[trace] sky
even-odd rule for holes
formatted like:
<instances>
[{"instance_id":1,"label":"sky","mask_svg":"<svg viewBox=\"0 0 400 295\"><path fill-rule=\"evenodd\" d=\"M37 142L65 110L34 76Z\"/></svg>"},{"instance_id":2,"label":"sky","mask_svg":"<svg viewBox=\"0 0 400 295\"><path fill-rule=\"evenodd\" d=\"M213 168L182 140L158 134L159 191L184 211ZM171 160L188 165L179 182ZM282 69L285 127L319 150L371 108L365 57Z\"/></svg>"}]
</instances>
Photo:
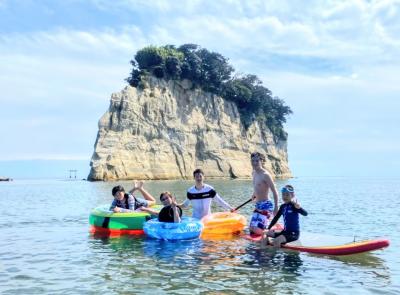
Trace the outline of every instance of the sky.
<instances>
[{"instance_id":1,"label":"sky","mask_svg":"<svg viewBox=\"0 0 400 295\"><path fill-rule=\"evenodd\" d=\"M193 43L226 56L238 73L249 73L257 75L275 96L282 98L294 111L287 121L289 164L294 176L356 176L381 177L400 176L400 115L400 0L368 1L351 0L343 1L302 1L249 1L227 0L212 1L122 0L46 0L0 0L0 142L0 176L25 168L14 163L26 161L46 163L50 160L80 162L87 175L98 129L97 122L108 109L111 94L124 88L131 69L130 61L138 49L150 45L157 45Z\"/></svg>"}]
</instances>

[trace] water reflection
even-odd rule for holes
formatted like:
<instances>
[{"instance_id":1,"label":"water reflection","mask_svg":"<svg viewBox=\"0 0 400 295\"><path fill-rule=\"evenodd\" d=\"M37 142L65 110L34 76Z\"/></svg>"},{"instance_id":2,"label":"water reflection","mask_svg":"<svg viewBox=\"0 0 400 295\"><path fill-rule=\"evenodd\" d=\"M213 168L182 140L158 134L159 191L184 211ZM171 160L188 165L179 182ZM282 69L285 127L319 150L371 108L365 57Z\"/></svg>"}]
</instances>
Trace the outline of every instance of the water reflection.
<instances>
[{"instance_id":1,"label":"water reflection","mask_svg":"<svg viewBox=\"0 0 400 295\"><path fill-rule=\"evenodd\" d=\"M284 280L292 283L299 278L302 274L302 270L303 262L301 258L301 254L297 252L286 251L279 249L272 248L262 249L257 246L252 245L248 245L245 249L246 249L246 256L243 262L245 264L262 269L280 273L284 279Z\"/></svg>"},{"instance_id":2,"label":"water reflection","mask_svg":"<svg viewBox=\"0 0 400 295\"><path fill-rule=\"evenodd\" d=\"M334 256L323 256L327 259L334 260L342 263L349 267L365 268L367 271L375 281L376 284L384 286L392 283L390 268L386 265L385 261L378 256L376 256L376 252L366 252L368 253L354 254L356 255ZM324 257L319 256L321 259Z\"/></svg>"},{"instance_id":3,"label":"water reflection","mask_svg":"<svg viewBox=\"0 0 400 295\"><path fill-rule=\"evenodd\" d=\"M261 249L257 243L253 243L236 236L223 240L204 240L200 239L183 241L166 241L147 238L143 236L124 236L116 238L97 238L91 237L91 243L106 272L100 275L112 285L116 283L109 275L124 270L124 277L146 286L152 284L156 281L164 281L163 291L174 291L179 290L183 293L195 290L201 290L207 293L212 291L227 292L242 294L267 292L271 294L280 294L283 290L296 293L298 289L311 274L305 270L313 269L312 273L323 271L327 267L340 272L341 264L345 264L356 272L360 266L365 268L366 283L373 280L379 285L392 283L388 269L384 268L384 260L371 254L357 255L339 257L315 255L288 250L271 248Z\"/></svg>"},{"instance_id":4,"label":"water reflection","mask_svg":"<svg viewBox=\"0 0 400 295\"><path fill-rule=\"evenodd\" d=\"M168 241L146 238L143 241L143 254L156 260L161 260L169 262L174 261L179 264L183 264L181 263L191 261L193 257L195 257L197 252L203 247L203 243L200 239L188 240ZM180 258L182 259L175 259Z\"/></svg>"},{"instance_id":5,"label":"water reflection","mask_svg":"<svg viewBox=\"0 0 400 295\"><path fill-rule=\"evenodd\" d=\"M365 253L351 255L337 256L323 256L319 255L320 258L332 259L333 260L339 261L345 264L357 266L370 267L380 267L384 266L384 260L374 254L374 252L369 252Z\"/></svg>"},{"instance_id":6,"label":"water reflection","mask_svg":"<svg viewBox=\"0 0 400 295\"><path fill-rule=\"evenodd\" d=\"M142 237L94 238L88 235L88 215L91 209L101 204L110 204L110 192L115 183L64 182L44 181L25 182L20 181L0 186L1 195L19 199L19 209L10 211L9 197L0 198L0 235L6 238L0 239L0 290L6 294L150 294L209 294L317 294L321 293L340 294L349 290L355 294L375 293L398 294L400 273L398 252L399 238L392 229L398 227L398 218L387 218L399 202L400 181L396 180L318 179L292 179L291 183L301 192L301 203L311 211L310 218L302 219L302 230L330 234L332 230L339 236L351 236L356 232L361 237L378 236L389 236L393 244L386 249L365 254L338 257L317 255L279 250L260 250L257 245L241 238L201 240L172 243L146 239ZM245 200L251 193L251 181L216 181L212 183L228 203L236 205ZM177 193L180 202L191 182L155 182L145 183L152 193L160 192L160 187ZM331 215L340 204L347 204L347 208L356 208L356 215L347 210L345 223L342 215ZM252 208L248 206L241 209L243 215L250 216ZM330 199L334 196L334 202L320 202L321 198ZM391 187L392 194L384 193L386 187ZM391 206L380 206L383 200ZM121 184L128 187L133 183L127 182Z\"/></svg>"},{"instance_id":7,"label":"water reflection","mask_svg":"<svg viewBox=\"0 0 400 295\"><path fill-rule=\"evenodd\" d=\"M132 249L136 249L137 243L141 244L142 237L140 236L133 236L135 235L127 236L129 235L116 237L98 236L93 236L91 235L90 237L92 240L98 242L96 243L97 247L102 246L106 246L115 251L118 252L124 251L124 252L128 251L132 251Z\"/></svg>"}]
</instances>

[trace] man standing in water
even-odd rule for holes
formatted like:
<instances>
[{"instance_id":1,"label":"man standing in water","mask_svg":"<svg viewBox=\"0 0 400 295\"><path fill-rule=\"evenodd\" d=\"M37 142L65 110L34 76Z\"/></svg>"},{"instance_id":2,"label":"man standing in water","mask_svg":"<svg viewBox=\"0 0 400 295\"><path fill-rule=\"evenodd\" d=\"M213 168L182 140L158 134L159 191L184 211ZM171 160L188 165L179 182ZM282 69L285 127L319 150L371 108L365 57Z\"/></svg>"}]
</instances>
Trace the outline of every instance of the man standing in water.
<instances>
[{"instance_id":1,"label":"man standing in water","mask_svg":"<svg viewBox=\"0 0 400 295\"><path fill-rule=\"evenodd\" d=\"M263 166L265 162L265 156L258 152L256 152L251 154L251 163L253 170L253 184L254 190L252 198L256 201L255 208L250 223L250 232L258 235L262 235L264 230L267 228L269 219L272 215L277 213L278 209L278 194L274 183L271 176L268 172ZM274 198L274 207L269 198L269 190L271 190Z\"/></svg>"},{"instance_id":2,"label":"man standing in water","mask_svg":"<svg viewBox=\"0 0 400 295\"><path fill-rule=\"evenodd\" d=\"M221 207L229 211L230 210L232 211L233 209L228 203L223 200L213 187L205 183L204 182L204 172L200 169L196 169L193 174L195 181L195 185L188 189L187 194L187 198L180 206L186 208L191 204L193 208L193 212L192 217L200 219L209 214L211 214L211 202L214 201Z\"/></svg>"}]
</instances>

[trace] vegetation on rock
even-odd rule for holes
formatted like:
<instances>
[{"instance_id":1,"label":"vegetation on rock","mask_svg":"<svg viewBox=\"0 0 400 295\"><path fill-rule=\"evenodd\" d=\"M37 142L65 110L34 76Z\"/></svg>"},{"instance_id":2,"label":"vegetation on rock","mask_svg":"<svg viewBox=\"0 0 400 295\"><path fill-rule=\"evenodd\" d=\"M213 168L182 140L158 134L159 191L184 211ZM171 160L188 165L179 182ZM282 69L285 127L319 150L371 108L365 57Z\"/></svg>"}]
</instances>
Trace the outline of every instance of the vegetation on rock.
<instances>
[{"instance_id":1,"label":"vegetation on rock","mask_svg":"<svg viewBox=\"0 0 400 295\"><path fill-rule=\"evenodd\" d=\"M228 63L228 59L216 52L211 52L206 49L194 44L185 44L178 47L172 45L160 46L148 46L138 51L131 62L133 68L130 76L126 81L133 87L141 87L142 78L148 75L153 75L160 79L171 80L179 80L188 79L193 83L193 87L201 88L205 91L221 96L225 99L233 102L237 105L241 118L242 122L246 128L256 120L260 123L266 125L271 131L277 139L287 139L287 134L284 130L283 125L286 121L286 117L292 112L289 106L285 105L284 101L278 97L274 97L269 89L262 85L262 81L255 75L235 75L233 67Z\"/></svg>"}]
</instances>

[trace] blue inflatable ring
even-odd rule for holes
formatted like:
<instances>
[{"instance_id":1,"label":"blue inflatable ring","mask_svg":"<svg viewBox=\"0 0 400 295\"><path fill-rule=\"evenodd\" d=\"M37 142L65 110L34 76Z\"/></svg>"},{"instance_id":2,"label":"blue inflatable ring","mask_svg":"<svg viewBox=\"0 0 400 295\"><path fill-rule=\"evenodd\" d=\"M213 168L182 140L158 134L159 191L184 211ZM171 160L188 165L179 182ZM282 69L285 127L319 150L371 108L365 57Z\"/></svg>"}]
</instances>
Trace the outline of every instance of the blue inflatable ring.
<instances>
[{"instance_id":1,"label":"blue inflatable ring","mask_svg":"<svg viewBox=\"0 0 400 295\"><path fill-rule=\"evenodd\" d=\"M143 229L146 235L152 238L158 239L171 240L181 240L194 239L199 237L203 228L202 223L197 219L189 217L183 217L180 223L162 222L158 221L158 219L152 219L144 223Z\"/></svg>"}]
</instances>

